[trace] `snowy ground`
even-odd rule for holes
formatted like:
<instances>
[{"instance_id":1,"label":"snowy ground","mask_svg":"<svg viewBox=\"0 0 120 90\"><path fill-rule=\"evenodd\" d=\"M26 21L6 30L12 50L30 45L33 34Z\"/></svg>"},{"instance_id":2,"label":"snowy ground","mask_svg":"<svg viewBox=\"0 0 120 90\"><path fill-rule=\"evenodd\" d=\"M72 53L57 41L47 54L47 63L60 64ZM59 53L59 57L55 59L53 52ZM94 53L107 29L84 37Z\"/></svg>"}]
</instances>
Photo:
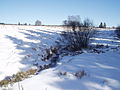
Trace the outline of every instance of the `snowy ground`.
<instances>
[{"instance_id":1,"label":"snowy ground","mask_svg":"<svg viewBox=\"0 0 120 90\"><path fill-rule=\"evenodd\" d=\"M0 34L1 32L0 39L0 80L2 80L5 76L9 76L17 72L22 70L26 70L30 68L35 64L39 62L39 64L47 63L49 62L42 62L41 60L41 56L39 54L43 53L45 48L47 48L53 45L58 35L58 30L51 30L47 28L43 27L35 26L23 26L5 25L0 25Z\"/></svg>"},{"instance_id":2,"label":"snowy ground","mask_svg":"<svg viewBox=\"0 0 120 90\"><path fill-rule=\"evenodd\" d=\"M98 49L104 51L104 53L97 53L84 51L84 53L78 55L72 56L71 55L62 57L60 61L57 65L56 67L45 70L36 75L31 78L25 79L25 80L15 84L12 88L14 89L12 90L18 90L18 85L25 90L120 90L120 40L117 40L114 36L114 30L100 30L97 34L95 38L93 38L93 40L92 44L108 45L109 47L108 48ZM11 26L0 26L0 32L2 33L0 36L0 43L3 45L0 45L0 56L0 79L2 79L7 75L11 75L21 70L24 70L31 67L33 63L38 62L40 58L38 54L42 52L43 48L49 47L50 46L54 44L54 42L58 36L57 32L61 31L59 30L51 30L49 29L32 26L25 27ZM84 70L86 74L87 75L81 78L82 79L76 78L74 74L79 71L81 71ZM63 72L67 72L67 74L63 75L60 74L60 72L65 73ZM39 62L42 64L45 62Z\"/></svg>"}]
</instances>

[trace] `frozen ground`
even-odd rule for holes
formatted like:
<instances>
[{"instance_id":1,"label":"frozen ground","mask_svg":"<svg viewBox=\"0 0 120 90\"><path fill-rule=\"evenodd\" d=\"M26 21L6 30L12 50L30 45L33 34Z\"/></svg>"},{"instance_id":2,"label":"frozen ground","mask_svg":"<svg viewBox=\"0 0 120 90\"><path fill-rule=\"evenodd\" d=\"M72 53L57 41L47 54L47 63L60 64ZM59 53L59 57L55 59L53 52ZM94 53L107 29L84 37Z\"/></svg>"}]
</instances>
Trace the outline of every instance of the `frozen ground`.
<instances>
[{"instance_id":1,"label":"frozen ground","mask_svg":"<svg viewBox=\"0 0 120 90\"><path fill-rule=\"evenodd\" d=\"M120 56L115 53L109 52L106 53L98 55L96 54L91 54L85 53L80 55L74 56L67 56L62 59L60 63L62 63L61 64L54 68L46 70L40 73L40 74L29 79L27 79L21 82L20 83L25 90L63 90L120 90L120 65L117 63L120 63L120 59L119 61ZM87 75L80 79L76 78L74 75L75 72L82 71L80 70L84 70L87 74ZM59 72L67 72L67 75L59 75ZM18 84L16 84L14 89L17 90L18 88Z\"/></svg>"},{"instance_id":2,"label":"frozen ground","mask_svg":"<svg viewBox=\"0 0 120 90\"><path fill-rule=\"evenodd\" d=\"M12 88L12 90L19 90L19 86L25 90L120 90L120 40L117 40L114 36L114 30L100 30L97 34L95 38L91 38L93 39L92 45L93 44L107 45L109 47L100 49L98 49L104 51L104 53L97 53L84 51L84 53L73 56L69 55L70 56L65 56L61 58L56 67L45 70L36 75L31 78L25 79L25 80L15 84ZM49 47L54 44L54 42L58 36L59 36L57 32L61 31L59 30L50 30L50 29L31 26L26 27L26 26L19 27L17 26L0 26L0 32L2 33L0 36L0 44L1 42L0 49L0 79L2 79L7 75L12 75L12 74L22 70L25 70L32 67L34 62L35 63L39 61L40 64L44 64L45 62L41 62L40 58L38 54L42 52L43 52L44 48ZM86 75L81 78L82 79L76 78L74 74L77 72L81 71L84 70L86 74ZM66 73L65 75L61 75L60 73L64 73L65 71Z\"/></svg>"},{"instance_id":3,"label":"frozen ground","mask_svg":"<svg viewBox=\"0 0 120 90\"><path fill-rule=\"evenodd\" d=\"M31 26L23 26L5 25L0 25L0 34L1 32L0 39L0 80L2 80L5 76L9 76L19 71L28 70L26 69L32 68L33 64L40 63L38 64L50 63L48 62L43 62L42 63L40 54L44 52L44 49L49 47L53 45L58 35L58 30L51 30L47 28L43 27Z\"/></svg>"}]
</instances>

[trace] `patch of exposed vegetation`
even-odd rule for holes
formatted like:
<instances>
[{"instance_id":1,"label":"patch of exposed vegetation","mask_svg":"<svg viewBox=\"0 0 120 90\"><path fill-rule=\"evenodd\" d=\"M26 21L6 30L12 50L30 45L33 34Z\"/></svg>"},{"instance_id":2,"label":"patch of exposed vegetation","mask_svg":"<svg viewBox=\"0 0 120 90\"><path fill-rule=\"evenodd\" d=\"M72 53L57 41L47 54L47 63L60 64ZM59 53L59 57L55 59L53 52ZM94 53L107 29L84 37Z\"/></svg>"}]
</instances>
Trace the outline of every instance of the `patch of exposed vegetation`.
<instances>
[{"instance_id":1,"label":"patch of exposed vegetation","mask_svg":"<svg viewBox=\"0 0 120 90\"><path fill-rule=\"evenodd\" d=\"M0 86L3 87L4 86L5 87L9 85L10 83L11 85L15 83L23 80L30 77L30 75L35 75L37 71L37 69L30 69L25 72L18 72L18 73L11 76L9 76L5 77L1 82L0 80Z\"/></svg>"},{"instance_id":2,"label":"patch of exposed vegetation","mask_svg":"<svg viewBox=\"0 0 120 90\"><path fill-rule=\"evenodd\" d=\"M8 76L4 78L4 79L0 81L0 87L8 87L6 86L11 85L15 83L23 80L30 77L32 75L36 75L41 71L47 69L54 66L52 64L51 62L50 64L41 66L41 65L37 67L39 68L35 69L30 69L24 72L19 72L15 74L11 75L13 76Z\"/></svg>"},{"instance_id":3,"label":"patch of exposed vegetation","mask_svg":"<svg viewBox=\"0 0 120 90\"><path fill-rule=\"evenodd\" d=\"M58 75L62 76L66 76L70 74L73 76L74 76L79 79L80 79L88 74L83 70L81 71L75 72L75 73L63 72L59 72Z\"/></svg>"}]
</instances>

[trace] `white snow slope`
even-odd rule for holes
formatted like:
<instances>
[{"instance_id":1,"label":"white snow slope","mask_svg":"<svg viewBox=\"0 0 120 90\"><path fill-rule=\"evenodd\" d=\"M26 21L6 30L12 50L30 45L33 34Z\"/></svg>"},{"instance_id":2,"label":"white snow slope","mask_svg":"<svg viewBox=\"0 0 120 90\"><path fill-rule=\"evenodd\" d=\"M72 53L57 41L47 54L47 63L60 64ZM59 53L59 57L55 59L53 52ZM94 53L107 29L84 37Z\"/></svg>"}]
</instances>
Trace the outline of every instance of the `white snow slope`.
<instances>
[{"instance_id":1,"label":"white snow slope","mask_svg":"<svg viewBox=\"0 0 120 90\"><path fill-rule=\"evenodd\" d=\"M104 51L106 53L93 53L85 51L81 54L73 56L65 56L61 58L60 62L58 62L57 66L53 68L47 69L39 73L39 74L15 84L12 88L12 90L64 90L120 90L120 40L116 40L113 36L114 32L114 30L100 30L97 34L92 43L93 44L101 44L110 46L109 48L99 49ZM57 32L61 31L59 30L47 30L49 29L33 26L0 26L0 33L1 31L0 40L0 44L1 42L0 49L0 79L3 79L5 76L10 75L19 71L27 69L32 67L32 62L33 64L36 60L41 59L37 55L42 52L40 48L45 48L50 46L53 45L58 35ZM74 74L79 71L82 71L80 70L84 70L86 74L87 75L81 78L82 79L76 78ZM67 74L65 75L60 75L60 72L67 72ZM39 60L40 64L44 63ZM33 49L31 48L36 48L37 50Z\"/></svg>"},{"instance_id":2,"label":"white snow slope","mask_svg":"<svg viewBox=\"0 0 120 90\"><path fill-rule=\"evenodd\" d=\"M5 76L9 76L17 72L22 70L26 70L30 68L36 63L39 62L39 64L41 64L46 63L41 61L41 56L39 54L43 53L45 48L47 48L53 45L58 35L57 34L58 30L51 30L47 28L38 26L23 26L5 25L0 25L0 59L0 80L2 80Z\"/></svg>"}]
</instances>

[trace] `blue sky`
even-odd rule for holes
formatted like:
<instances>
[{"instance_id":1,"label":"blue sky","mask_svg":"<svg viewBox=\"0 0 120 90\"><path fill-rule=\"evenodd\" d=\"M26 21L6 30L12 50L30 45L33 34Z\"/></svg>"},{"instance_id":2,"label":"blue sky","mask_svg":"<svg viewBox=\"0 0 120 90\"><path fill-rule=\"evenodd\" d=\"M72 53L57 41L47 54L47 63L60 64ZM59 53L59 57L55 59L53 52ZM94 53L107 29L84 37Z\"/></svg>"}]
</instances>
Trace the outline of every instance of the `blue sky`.
<instances>
[{"instance_id":1,"label":"blue sky","mask_svg":"<svg viewBox=\"0 0 120 90\"><path fill-rule=\"evenodd\" d=\"M97 25L101 22L106 22L108 26L116 26L120 24L120 0L0 0L0 22L9 23L16 23L20 22L23 23L27 23L34 24L34 23L37 19L42 21L43 24L62 24L62 21L68 18L67 17L67 16L74 15L80 15L81 19L90 18L92 21L93 19L94 24Z\"/></svg>"}]
</instances>

